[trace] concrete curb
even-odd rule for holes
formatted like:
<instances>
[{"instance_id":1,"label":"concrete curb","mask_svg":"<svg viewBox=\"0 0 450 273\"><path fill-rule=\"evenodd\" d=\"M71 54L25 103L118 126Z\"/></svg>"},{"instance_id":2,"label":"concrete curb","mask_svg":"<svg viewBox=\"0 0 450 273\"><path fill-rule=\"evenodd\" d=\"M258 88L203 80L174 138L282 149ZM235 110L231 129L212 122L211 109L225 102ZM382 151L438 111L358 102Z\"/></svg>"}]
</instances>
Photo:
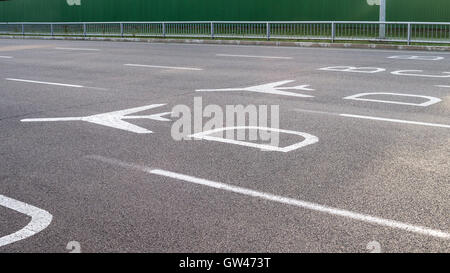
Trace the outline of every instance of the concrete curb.
<instances>
[{"instance_id":1,"label":"concrete curb","mask_svg":"<svg viewBox=\"0 0 450 273\"><path fill-rule=\"evenodd\" d=\"M63 37L31 36L14 35L10 36L6 35L0 35L0 38L9 39L28 39L51 40L75 40L98 41L130 42L164 43L195 44L207 44L230 45L248 45L269 46L292 47L308 47L331 48L343 48L366 49L410 50L425 51L450 51L450 46L406 45L382 44L369 44L347 43L311 42L274 41L239 40L220 40L198 39L183 39L161 38L127 38L105 37Z\"/></svg>"}]
</instances>

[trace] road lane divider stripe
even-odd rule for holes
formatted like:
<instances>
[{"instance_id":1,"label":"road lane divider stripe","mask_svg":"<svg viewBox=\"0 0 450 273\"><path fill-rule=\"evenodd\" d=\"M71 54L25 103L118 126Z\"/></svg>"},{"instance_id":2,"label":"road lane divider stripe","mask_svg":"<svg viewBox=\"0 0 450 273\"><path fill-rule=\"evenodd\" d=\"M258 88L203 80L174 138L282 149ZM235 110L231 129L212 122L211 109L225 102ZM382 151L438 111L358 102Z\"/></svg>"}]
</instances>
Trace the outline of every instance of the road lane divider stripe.
<instances>
[{"instance_id":1,"label":"road lane divider stripe","mask_svg":"<svg viewBox=\"0 0 450 273\"><path fill-rule=\"evenodd\" d=\"M10 78L6 78L6 80L11 81L23 82L30 83L42 84L49 85L60 86L78 88L82 88L85 87L81 85L65 84L61 83L47 82L30 80L22 79Z\"/></svg>"},{"instance_id":2,"label":"road lane divider stripe","mask_svg":"<svg viewBox=\"0 0 450 273\"><path fill-rule=\"evenodd\" d=\"M100 51L100 49L86 48L70 48L60 47L56 47L53 49L61 50L65 50L80 51Z\"/></svg>"},{"instance_id":3,"label":"road lane divider stripe","mask_svg":"<svg viewBox=\"0 0 450 273\"><path fill-rule=\"evenodd\" d=\"M396 119L379 117L369 116L360 115L348 114L344 114L329 112L311 110L303 109L293 109L293 111L300 112L329 115L344 117L350 118L354 118L370 120L381 121L396 123L399 123L415 125L427 126L445 128L450 128L450 125L444 124L432 123L415 121Z\"/></svg>"},{"instance_id":4,"label":"road lane divider stripe","mask_svg":"<svg viewBox=\"0 0 450 273\"><path fill-rule=\"evenodd\" d=\"M397 221L369 215L319 204L301 200L275 195L270 193L262 192L246 188L213 181L174 172L158 169L153 169L149 167L139 165L125 162L119 160L96 155L92 155L87 158L112 165L134 170L141 171L146 173L165 177L207 187L239 194L252 197L266 200L286 205L299 207L304 209L346 218L374 225L382 226L428 236L447 240L450 239L450 233L444 231Z\"/></svg>"},{"instance_id":5,"label":"road lane divider stripe","mask_svg":"<svg viewBox=\"0 0 450 273\"><path fill-rule=\"evenodd\" d=\"M0 58L9 59L13 58L14 57L8 56L0 56Z\"/></svg>"},{"instance_id":6,"label":"road lane divider stripe","mask_svg":"<svg viewBox=\"0 0 450 273\"><path fill-rule=\"evenodd\" d=\"M433 123L421 122L405 120L386 118L377 117L369 116L358 115L346 114L339 114L339 116L353 118L363 119L381 121L397 123L409 124L427 126L435 127L450 128L450 125L441 124Z\"/></svg>"},{"instance_id":7,"label":"road lane divider stripe","mask_svg":"<svg viewBox=\"0 0 450 273\"><path fill-rule=\"evenodd\" d=\"M1 237L0 238L0 247L8 245L27 238L32 236L40 232L48 227L52 221L53 217L49 212L17 200L1 195L0 196L0 206L2 206L28 216L31 217L31 221L23 228L11 234Z\"/></svg>"},{"instance_id":8,"label":"road lane divider stripe","mask_svg":"<svg viewBox=\"0 0 450 273\"><path fill-rule=\"evenodd\" d=\"M135 64L124 64L125 66L136 67L153 68L169 69L178 70L188 70L197 71L201 71L204 70L200 68L186 67L179 67L167 66L153 65Z\"/></svg>"},{"instance_id":9,"label":"road lane divider stripe","mask_svg":"<svg viewBox=\"0 0 450 273\"><path fill-rule=\"evenodd\" d=\"M255 58L272 59L284 59L289 60L294 58L291 57L287 57L271 56L267 56L249 55L242 55L224 54L216 54L216 56L223 57L233 57L250 58Z\"/></svg>"},{"instance_id":10,"label":"road lane divider stripe","mask_svg":"<svg viewBox=\"0 0 450 273\"><path fill-rule=\"evenodd\" d=\"M450 85L435 85L436 87L445 88L450 88Z\"/></svg>"}]
</instances>

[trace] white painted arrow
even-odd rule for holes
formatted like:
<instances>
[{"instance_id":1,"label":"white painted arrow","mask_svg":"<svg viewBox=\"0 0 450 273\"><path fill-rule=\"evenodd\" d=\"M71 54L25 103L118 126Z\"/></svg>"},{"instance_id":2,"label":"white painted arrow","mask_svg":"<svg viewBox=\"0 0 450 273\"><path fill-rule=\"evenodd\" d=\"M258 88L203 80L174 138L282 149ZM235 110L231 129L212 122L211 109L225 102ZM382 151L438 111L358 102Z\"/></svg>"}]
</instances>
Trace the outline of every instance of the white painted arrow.
<instances>
[{"instance_id":1,"label":"white painted arrow","mask_svg":"<svg viewBox=\"0 0 450 273\"><path fill-rule=\"evenodd\" d=\"M315 96L301 94L287 91L281 91L284 90L296 90L311 91L315 90L308 87L311 85L303 85L292 87L280 87L280 86L293 82L293 80L286 80L284 81L275 82L256 86L237 88L215 89L200 89L195 91L200 92L226 92L241 91L261 93L279 95L287 96L302 97L306 98L307 97L313 97Z\"/></svg>"},{"instance_id":2,"label":"white painted arrow","mask_svg":"<svg viewBox=\"0 0 450 273\"><path fill-rule=\"evenodd\" d=\"M154 104L150 105L111 112L83 117L72 117L50 118L44 118L24 119L20 122L42 122L65 121L83 121L100 125L110 127L135 133L140 134L148 134L153 132L149 130L127 122L123 120L132 119L147 119L161 121L169 121L171 120L163 117L165 115L171 114L171 112L167 112L150 115L136 116L127 116L127 115L139 112L164 106L165 104Z\"/></svg>"}]
</instances>

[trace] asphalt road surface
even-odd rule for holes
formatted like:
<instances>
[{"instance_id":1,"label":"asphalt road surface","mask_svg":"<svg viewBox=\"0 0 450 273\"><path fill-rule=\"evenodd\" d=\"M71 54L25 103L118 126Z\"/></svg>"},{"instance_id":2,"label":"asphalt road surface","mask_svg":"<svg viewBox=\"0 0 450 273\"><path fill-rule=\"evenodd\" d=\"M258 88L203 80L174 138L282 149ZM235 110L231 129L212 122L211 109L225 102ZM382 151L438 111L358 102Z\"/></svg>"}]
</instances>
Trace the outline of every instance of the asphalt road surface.
<instances>
[{"instance_id":1,"label":"asphalt road surface","mask_svg":"<svg viewBox=\"0 0 450 273\"><path fill-rule=\"evenodd\" d=\"M1 39L0 45L0 252L248 252L450 252L450 54L442 52L421 52L368 50L139 43L68 41L15 40ZM201 98L203 106L218 105L225 111L227 105L279 105L280 147L280 149L260 149L261 142L222 142L220 138L176 141L171 133L178 118L165 114L179 104L194 109L194 97ZM248 87L280 82L272 88L260 87L258 93ZM196 90L246 88L239 91L200 91ZM127 112L111 113L125 109L133 109ZM51 121L46 118L67 118Z\"/></svg>"}]
</instances>

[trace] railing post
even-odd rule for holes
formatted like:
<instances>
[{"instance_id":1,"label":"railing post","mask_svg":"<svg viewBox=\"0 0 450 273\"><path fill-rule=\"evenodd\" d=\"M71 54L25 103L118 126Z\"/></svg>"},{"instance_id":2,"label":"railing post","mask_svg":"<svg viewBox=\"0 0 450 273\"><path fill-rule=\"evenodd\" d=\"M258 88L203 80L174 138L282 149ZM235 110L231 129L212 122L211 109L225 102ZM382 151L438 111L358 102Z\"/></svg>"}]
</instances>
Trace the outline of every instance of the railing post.
<instances>
[{"instance_id":1,"label":"railing post","mask_svg":"<svg viewBox=\"0 0 450 273\"><path fill-rule=\"evenodd\" d=\"M124 25L121 21L120 26L120 32L122 39L124 36Z\"/></svg>"},{"instance_id":2,"label":"railing post","mask_svg":"<svg viewBox=\"0 0 450 273\"><path fill-rule=\"evenodd\" d=\"M214 22L211 22L211 38L214 39Z\"/></svg>"},{"instance_id":3,"label":"railing post","mask_svg":"<svg viewBox=\"0 0 450 273\"><path fill-rule=\"evenodd\" d=\"M53 24L50 24L50 29L52 38L54 35L54 29Z\"/></svg>"},{"instance_id":4,"label":"railing post","mask_svg":"<svg viewBox=\"0 0 450 273\"><path fill-rule=\"evenodd\" d=\"M83 36L86 37L87 35L86 23L83 23Z\"/></svg>"},{"instance_id":5,"label":"railing post","mask_svg":"<svg viewBox=\"0 0 450 273\"><path fill-rule=\"evenodd\" d=\"M163 36L165 39L166 35L166 26L165 22L162 22L162 28Z\"/></svg>"},{"instance_id":6,"label":"railing post","mask_svg":"<svg viewBox=\"0 0 450 273\"><path fill-rule=\"evenodd\" d=\"M22 34L24 37L25 33L24 24L22 22Z\"/></svg>"},{"instance_id":7,"label":"railing post","mask_svg":"<svg viewBox=\"0 0 450 273\"><path fill-rule=\"evenodd\" d=\"M270 23L268 21L266 24L267 36L267 40L270 40L271 31L270 27Z\"/></svg>"},{"instance_id":8,"label":"railing post","mask_svg":"<svg viewBox=\"0 0 450 273\"><path fill-rule=\"evenodd\" d=\"M412 28L411 30L412 26L411 23L408 23L407 38L407 45L410 45L411 43L411 32Z\"/></svg>"},{"instance_id":9,"label":"railing post","mask_svg":"<svg viewBox=\"0 0 450 273\"><path fill-rule=\"evenodd\" d=\"M331 24L331 42L334 43L336 35L336 25L334 21Z\"/></svg>"},{"instance_id":10,"label":"railing post","mask_svg":"<svg viewBox=\"0 0 450 273\"><path fill-rule=\"evenodd\" d=\"M379 38L381 39L385 39L386 37L386 24L387 23L383 22L381 24L380 22L379 31Z\"/></svg>"}]
</instances>

